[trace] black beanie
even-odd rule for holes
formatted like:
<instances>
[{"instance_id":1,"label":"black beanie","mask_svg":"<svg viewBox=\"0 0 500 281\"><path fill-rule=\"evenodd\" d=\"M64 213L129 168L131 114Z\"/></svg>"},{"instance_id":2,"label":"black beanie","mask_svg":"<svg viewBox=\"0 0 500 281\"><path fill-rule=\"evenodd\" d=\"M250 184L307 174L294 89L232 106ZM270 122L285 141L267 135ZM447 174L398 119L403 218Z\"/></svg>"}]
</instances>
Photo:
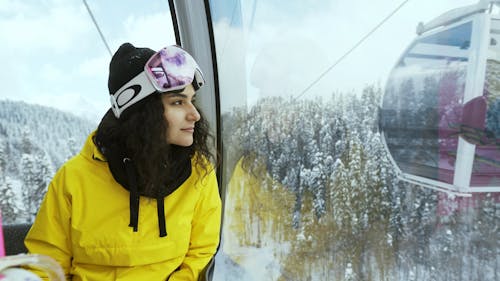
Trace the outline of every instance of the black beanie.
<instances>
[{"instance_id":1,"label":"black beanie","mask_svg":"<svg viewBox=\"0 0 500 281\"><path fill-rule=\"evenodd\" d=\"M146 63L149 58L153 56L156 52L148 48L137 48L129 43L123 43L115 53L110 61L109 70L108 87L110 96L133 78L143 71Z\"/></svg>"}]
</instances>

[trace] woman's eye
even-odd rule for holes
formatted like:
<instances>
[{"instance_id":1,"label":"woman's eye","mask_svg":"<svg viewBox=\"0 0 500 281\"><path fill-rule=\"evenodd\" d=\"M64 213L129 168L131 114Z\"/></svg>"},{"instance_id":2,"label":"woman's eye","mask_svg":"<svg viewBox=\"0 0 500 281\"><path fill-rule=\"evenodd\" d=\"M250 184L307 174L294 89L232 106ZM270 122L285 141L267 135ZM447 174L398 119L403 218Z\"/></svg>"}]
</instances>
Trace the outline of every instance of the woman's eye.
<instances>
[{"instance_id":1,"label":"woman's eye","mask_svg":"<svg viewBox=\"0 0 500 281\"><path fill-rule=\"evenodd\" d=\"M171 104L176 105L182 105L182 100L178 100L176 101L175 101Z\"/></svg>"}]
</instances>

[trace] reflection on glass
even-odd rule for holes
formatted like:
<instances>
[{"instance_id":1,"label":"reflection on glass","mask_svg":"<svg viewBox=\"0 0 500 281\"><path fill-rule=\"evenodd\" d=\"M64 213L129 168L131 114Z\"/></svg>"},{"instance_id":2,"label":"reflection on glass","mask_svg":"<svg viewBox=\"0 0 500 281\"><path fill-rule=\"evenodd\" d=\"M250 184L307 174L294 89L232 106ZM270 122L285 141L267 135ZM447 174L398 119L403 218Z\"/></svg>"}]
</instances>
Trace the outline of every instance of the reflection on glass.
<instances>
[{"instance_id":1,"label":"reflection on glass","mask_svg":"<svg viewBox=\"0 0 500 281\"><path fill-rule=\"evenodd\" d=\"M401 170L406 173L447 183L453 183L454 170L458 140L458 132L462 116L462 104L464 93L468 51L470 40L472 23L468 22L451 29L434 34L416 41L403 56L391 75L384 98L381 123L387 145L393 158Z\"/></svg>"}]
</instances>

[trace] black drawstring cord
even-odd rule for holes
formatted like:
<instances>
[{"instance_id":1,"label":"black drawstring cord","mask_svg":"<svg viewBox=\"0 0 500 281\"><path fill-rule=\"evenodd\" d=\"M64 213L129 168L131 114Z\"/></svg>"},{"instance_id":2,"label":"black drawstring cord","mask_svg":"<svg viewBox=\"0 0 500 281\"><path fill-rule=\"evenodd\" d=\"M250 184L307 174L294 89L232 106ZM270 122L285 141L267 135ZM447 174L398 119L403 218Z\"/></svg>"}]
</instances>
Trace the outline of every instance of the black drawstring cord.
<instances>
[{"instance_id":1,"label":"black drawstring cord","mask_svg":"<svg viewBox=\"0 0 500 281\"><path fill-rule=\"evenodd\" d=\"M137 183L136 172L129 158L123 158L123 162L126 168L129 179L130 191L130 221L129 226L132 227L134 232L138 232L138 225L139 203L139 195Z\"/></svg>"},{"instance_id":2,"label":"black drawstring cord","mask_svg":"<svg viewBox=\"0 0 500 281\"><path fill-rule=\"evenodd\" d=\"M166 224L164 208L164 198L160 196L158 197L157 198L157 204L158 222L160 234L160 237L164 237L167 236L166 228Z\"/></svg>"}]
</instances>

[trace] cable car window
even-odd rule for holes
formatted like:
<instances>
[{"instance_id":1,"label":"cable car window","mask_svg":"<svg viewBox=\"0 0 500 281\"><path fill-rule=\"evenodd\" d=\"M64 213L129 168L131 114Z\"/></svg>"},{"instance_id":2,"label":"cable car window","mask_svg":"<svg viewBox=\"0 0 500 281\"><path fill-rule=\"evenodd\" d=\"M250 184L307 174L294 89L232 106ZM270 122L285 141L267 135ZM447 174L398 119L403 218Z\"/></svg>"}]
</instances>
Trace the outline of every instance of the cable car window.
<instances>
[{"instance_id":1,"label":"cable car window","mask_svg":"<svg viewBox=\"0 0 500 281\"><path fill-rule=\"evenodd\" d=\"M395 161L403 172L452 184L458 141L458 136L451 128L460 123L466 78L472 26L472 22L467 22L456 27L441 31L418 40L409 48L393 71L387 87L383 105L382 122L385 139Z\"/></svg>"},{"instance_id":2,"label":"cable car window","mask_svg":"<svg viewBox=\"0 0 500 281\"><path fill-rule=\"evenodd\" d=\"M485 226L498 224L499 193L482 193L465 198L449 196L444 192L399 180L398 166L405 172L417 173L420 177L453 184L458 146L464 135L456 128L461 124L469 66L474 59L477 35L476 22L468 15L417 36L414 32L417 20L400 33L399 26L418 12L436 11L436 1L417 1L395 13L401 17L369 35L369 29L381 22L366 22L390 14L374 10L390 1L379 1L368 9L366 1L296 1L268 1L210 0L210 9L213 25L220 95L223 156L224 213L221 245L215 263L214 280L493 280L498 274L497 228ZM489 151L484 153L497 162L500 157ZM384 79L367 79L385 71ZM492 125L497 115L493 112L488 117ZM457 7L456 2L450 3L445 12ZM491 170L475 165L482 174ZM390 153L384 147L383 136L388 142ZM389 59L384 50L394 50Z\"/></svg>"},{"instance_id":3,"label":"cable car window","mask_svg":"<svg viewBox=\"0 0 500 281\"><path fill-rule=\"evenodd\" d=\"M468 49L470 46L470 40L472 29L472 22L467 22L456 27L446 30L446 32L441 32L424 38L419 42L428 44L446 46L452 46L457 47L461 49Z\"/></svg>"},{"instance_id":4,"label":"cable car window","mask_svg":"<svg viewBox=\"0 0 500 281\"><path fill-rule=\"evenodd\" d=\"M469 129L469 133L474 140L476 146L473 164L471 180L471 186L476 187L500 186L500 90L500 83L497 81L500 74L500 63L499 58L500 50L495 38L498 34L498 28L492 28L491 32L492 36L490 43L489 50L491 54L486 63L486 78L484 84L484 95L480 97L484 104L482 109L471 112L476 118L482 121L477 124L473 124ZM493 21L492 26L496 27Z\"/></svg>"}]
</instances>

